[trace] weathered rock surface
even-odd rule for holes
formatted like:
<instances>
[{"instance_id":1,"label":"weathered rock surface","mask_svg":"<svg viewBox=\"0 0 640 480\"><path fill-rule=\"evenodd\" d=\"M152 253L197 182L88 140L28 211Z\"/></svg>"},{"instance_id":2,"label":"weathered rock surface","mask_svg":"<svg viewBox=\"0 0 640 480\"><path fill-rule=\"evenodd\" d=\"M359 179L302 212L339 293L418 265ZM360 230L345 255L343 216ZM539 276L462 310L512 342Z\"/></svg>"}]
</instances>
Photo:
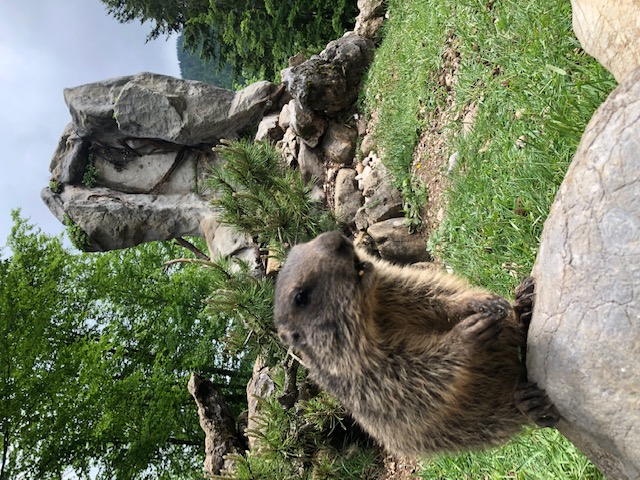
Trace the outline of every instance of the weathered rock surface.
<instances>
[{"instance_id":1,"label":"weathered rock surface","mask_svg":"<svg viewBox=\"0 0 640 480\"><path fill-rule=\"evenodd\" d=\"M283 87L266 82L258 82L236 93L207 84L147 73L102 81L65 90L65 97L73 122L65 129L50 165L51 178L55 189L44 188L42 198L61 223L67 216L88 235L89 241L85 248L91 252L130 247L142 242L175 238L184 235L202 235L199 225L202 219L213 214L208 202L212 195L203 184L206 170L221 163L211 148L222 138L231 139L256 126L265 113L283 96ZM278 119L275 115L268 118L272 121Z\"/></svg>"},{"instance_id":2,"label":"weathered rock surface","mask_svg":"<svg viewBox=\"0 0 640 480\"><path fill-rule=\"evenodd\" d=\"M255 136L255 141L261 141L266 140L274 142L281 140L284 134L284 130L279 126L279 111L265 116L259 123L257 132Z\"/></svg>"},{"instance_id":3,"label":"weathered rock surface","mask_svg":"<svg viewBox=\"0 0 640 480\"><path fill-rule=\"evenodd\" d=\"M325 158L332 162L343 164L351 164L354 158L357 136L356 130L346 125L338 123L330 123L324 136L322 142L322 148Z\"/></svg>"},{"instance_id":4,"label":"weathered rock surface","mask_svg":"<svg viewBox=\"0 0 640 480\"><path fill-rule=\"evenodd\" d=\"M319 142L326 130L327 126L327 122L324 118L309 110L303 108L297 100L293 100L289 105L290 113L290 126L294 133L298 136L308 145L314 149L319 143Z\"/></svg>"},{"instance_id":5,"label":"weathered rock surface","mask_svg":"<svg viewBox=\"0 0 640 480\"><path fill-rule=\"evenodd\" d=\"M362 205L363 199L361 192L357 187L356 176L356 171L349 168L343 168L336 173L335 186L334 210L337 219L342 222L349 225L354 223L355 214Z\"/></svg>"},{"instance_id":6,"label":"weathered rock surface","mask_svg":"<svg viewBox=\"0 0 640 480\"><path fill-rule=\"evenodd\" d=\"M331 116L345 111L352 107L358 96L363 76L373 58L374 50L374 43L370 40L352 33L329 43L325 49L319 55L315 55L301 65L283 70L282 75L282 80L286 85L289 92L303 109Z\"/></svg>"},{"instance_id":7,"label":"weathered rock surface","mask_svg":"<svg viewBox=\"0 0 640 480\"><path fill-rule=\"evenodd\" d=\"M377 39L379 31L384 19L384 0L358 0L357 4L359 9L359 14L356 18L354 29L354 32L358 35L375 40Z\"/></svg>"},{"instance_id":8,"label":"weathered rock surface","mask_svg":"<svg viewBox=\"0 0 640 480\"><path fill-rule=\"evenodd\" d=\"M251 435L251 431L256 431L260 426L259 420L260 412L260 402L270 396L275 394L275 383L271 377L271 373L269 367L265 365L262 357L258 357L254 365L252 376L247 386L248 414L248 421L247 430L249 435L248 440L251 451L254 451L259 448L259 440L253 435Z\"/></svg>"},{"instance_id":9,"label":"weathered rock surface","mask_svg":"<svg viewBox=\"0 0 640 480\"><path fill-rule=\"evenodd\" d=\"M584 50L595 58L612 73L618 82L622 82L628 74L640 66L640 3L636 0L571 0L573 21L573 29Z\"/></svg>"},{"instance_id":10,"label":"weathered rock surface","mask_svg":"<svg viewBox=\"0 0 640 480\"><path fill-rule=\"evenodd\" d=\"M367 232L374 241L376 249L382 258L391 262L399 264L410 264L430 261L431 257L426 248L426 244L422 235L414 235L410 234L407 227L404 223L404 218L395 218L376 223L368 228Z\"/></svg>"},{"instance_id":11,"label":"weathered rock surface","mask_svg":"<svg viewBox=\"0 0 640 480\"><path fill-rule=\"evenodd\" d=\"M402 198L400 192L391 184L389 174L386 168L377 157L373 157L369 161L367 166L363 172L363 194L365 198L365 203L358 211L355 218L356 227L360 230L365 230L371 225L389 219L403 216L402 205Z\"/></svg>"},{"instance_id":12,"label":"weathered rock surface","mask_svg":"<svg viewBox=\"0 0 640 480\"><path fill-rule=\"evenodd\" d=\"M640 148L640 69L635 69L592 116L546 222L533 274L536 281L536 303L529 333L528 368L531 379L544 387L564 419L557 427L579 448L587 454L608 479L640 479L640 301L640 164L637 159Z\"/></svg>"}]
</instances>

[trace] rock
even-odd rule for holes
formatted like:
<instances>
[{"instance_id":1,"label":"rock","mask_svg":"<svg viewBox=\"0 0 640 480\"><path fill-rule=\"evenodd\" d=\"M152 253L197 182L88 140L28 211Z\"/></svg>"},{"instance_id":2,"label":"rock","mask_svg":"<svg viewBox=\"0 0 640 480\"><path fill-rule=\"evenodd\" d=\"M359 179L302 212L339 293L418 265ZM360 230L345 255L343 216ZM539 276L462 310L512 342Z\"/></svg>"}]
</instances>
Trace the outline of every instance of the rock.
<instances>
[{"instance_id":1,"label":"rock","mask_svg":"<svg viewBox=\"0 0 640 480\"><path fill-rule=\"evenodd\" d=\"M593 461L607 478L640 479L640 321L640 197L638 193L640 137L640 69L635 69L598 109L587 126L573 161L559 190L543 230L540 248L533 271L536 284L536 302L529 332L528 353L528 369L530 378L544 388L564 419L557 427L564 434Z\"/></svg>"},{"instance_id":2,"label":"rock","mask_svg":"<svg viewBox=\"0 0 640 480\"><path fill-rule=\"evenodd\" d=\"M262 357L258 356L254 365L252 376L247 386L248 416L247 430L250 432L259 430L263 424L259 421L260 411L260 402L265 399L275 394L275 384L271 377L271 372L268 366L266 366ZM253 435L249 435L248 440L251 451L255 452L259 450L259 439Z\"/></svg>"},{"instance_id":3,"label":"rock","mask_svg":"<svg viewBox=\"0 0 640 480\"><path fill-rule=\"evenodd\" d=\"M192 373L188 385L188 390L194 399L198 408L198 414L201 427L205 433L205 457L204 468L209 476L219 474L223 468L228 471L233 463L223 457L229 454L242 454L241 444L236 434L235 419L224 398L216 389L211 381Z\"/></svg>"},{"instance_id":4,"label":"rock","mask_svg":"<svg viewBox=\"0 0 640 480\"><path fill-rule=\"evenodd\" d=\"M50 165L52 179L61 185L55 192L45 188L42 195L45 202L60 221L70 218L89 238L81 245L88 251L102 251L128 247L152 240L167 240L185 235L204 235L199 226L202 220L213 214L209 202L213 194L207 189L204 179L206 172L222 162L211 149L222 138L235 138L257 125L263 114L284 98L284 87L267 82L257 82L236 93L207 84L148 73L116 78L68 89L63 92L73 120L63 133Z\"/></svg>"},{"instance_id":5,"label":"rock","mask_svg":"<svg viewBox=\"0 0 640 480\"><path fill-rule=\"evenodd\" d=\"M377 156L369 156L368 164L364 169L362 174L363 190L363 194L365 197L365 204L357 212L355 221L358 229L364 230L370 225L392 218L400 217L403 215L402 202L402 197L400 193L396 188L392 186L389 173Z\"/></svg>"},{"instance_id":6,"label":"rock","mask_svg":"<svg viewBox=\"0 0 640 480\"><path fill-rule=\"evenodd\" d=\"M293 101L293 111L290 103L290 125L292 130L310 147L315 148L318 144L327 127L327 122L321 117L312 112L301 107L297 101Z\"/></svg>"},{"instance_id":7,"label":"rock","mask_svg":"<svg viewBox=\"0 0 640 480\"><path fill-rule=\"evenodd\" d=\"M366 134L362 139L361 146L361 150L362 154L366 157L374 150L375 146L375 142L372 134Z\"/></svg>"},{"instance_id":8,"label":"rock","mask_svg":"<svg viewBox=\"0 0 640 480\"><path fill-rule=\"evenodd\" d=\"M403 218L396 218L377 223L368 227L367 232L373 240L380 255L384 259L394 263L403 264L411 264L419 262L427 262L431 260L431 256L427 250L425 240L420 235L414 234L410 234Z\"/></svg>"},{"instance_id":9,"label":"rock","mask_svg":"<svg viewBox=\"0 0 640 480\"><path fill-rule=\"evenodd\" d=\"M357 136L357 130L343 124L334 123L330 123L326 131L322 141L322 150L325 158L329 161L341 164L351 164L354 158Z\"/></svg>"},{"instance_id":10,"label":"rock","mask_svg":"<svg viewBox=\"0 0 640 480\"><path fill-rule=\"evenodd\" d=\"M322 187L325 180L325 173L322 156L321 152L317 149L313 149L303 142L302 141L298 154L298 164L304 180L307 184L315 178L315 185Z\"/></svg>"},{"instance_id":11,"label":"rock","mask_svg":"<svg viewBox=\"0 0 640 480\"><path fill-rule=\"evenodd\" d=\"M81 186L67 185L57 195L46 188L42 191L42 199L56 217L63 223L67 214L88 236L90 241L85 246L85 251L105 251L131 247L148 241L164 240L186 236L202 236L199 226L200 219L211 214L210 203L194 193L164 195L154 194L131 194L119 192L106 188L88 188Z\"/></svg>"},{"instance_id":12,"label":"rock","mask_svg":"<svg viewBox=\"0 0 640 480\"><path fill-rule=\"evenodd\" d=\"M595 58L612 73L620 84L627 76L640 65L640 4L635 0L571 0L573 15L573 29L584 50Z\"/></svg>"},{"instance_id":13,"label":"rock","mask_svg":"<svg viewBox=\"0 0 640 480\"><path fill-rule=\"evenodd\" d=\"M331 116L350 109L358 97L363 76L372 60L374 52L374 45L371 40L352 34L331 42L327 46L319 55L315 55L301 65L283 70L282 79L290 93L298 102L303 109Z\"/></svg>"},{"instance_id":14,"label":"rock","mask_svg":"<svg viewBox=\"0 0 640 480\"><path fill-rule=\"evenodd\" d=\"M278 123L280 112L275 112L277 113L270 114L264 117L259 123L257 132L255 136L255 141L261 141L265 140L275 142L279 141L283 138L284 132Z\"/></svg>"},{"instance_id":15,"label":"rock","mask_svg":"<svg viewBox=\"0 0 640 480\"><path fill-rule=\"evenodd\" d=\"M382 17L385 12L384 0L358 0L357 5L359 10L359 14L358 16L365 20L377 17Z\"/></svg>"},{"instance_id":16,"label":"rock","mask_svg":"<svg viewBox=\"0 0 640 480\"><path fill-rule=\"evenodd\" d=\"M276 145L281 151L284 158L288 165L291 165L297 163L298 156L299 146L298 138L292 128L288 128L285 132L282 140L276 144Z\"/></svg>"},{"instance_id":17,"label":"rock","mask_svg":"<svg viewBox=\"0 0 640 480\"><path fill-rule=\"evenodd\" d=\"M293 101L292 99L291 101L284 105L279 114L278 123L284 132L289 128L290 124L290 112L294 107L292 103Z\"/></svg>"},{"instance_id":18,"label":"rock","mask_svg":"<svg viewBox=\"0 0 640 480\"><path fill-rule=\"evenodd\" d=\"M338 170L335 181L335 190L334 207L336 218L347 225L355 223L355 214L362 205L363 199L361 192L357 189L356 175L356 171L348 168Z\"/></svg>"},{"instance_id":19,"label":"rock","mask_svg":"<svg viewBox=\"0 0 640 480\"><path fill-rule=\"evenodd\" d=\"M371 39L377 41L379 38L381 28L384 21L384 17L377 17L365 20L357 16L356 23L354 29L354 33L365 38Z\"/></svg>"},{"instance_id":20,"label":"rock","mask_svg":"<svg viewBox=\"0 0 640 480\"><path fill-rule=\"evenodd\" d=\"M220 138L232 139L258 123L263 114L282 93L278 86L269 82L257 82L236 93L201 82L191 81L150 73L141 73L136 75L111 79L64 90L65 100L71 113L75 132L82 138L96 138L106 145L116 146L130 137L156 139L183 145L196 145L204 143L216 144Z\"/></svg>"},{"instance_id":21,"label":"rock","mask_svg":"<svg viewBox=\"0 0 640 480\"><path fill-rule=\"evenodd\" d=\"M233 257L241 260L247 263L254 268L258 268L259 249L251 237L238 231L231 226L221 223L212 212L209 216L201 220L200 224L200 228L206 240L211 260L221 257Z\"/></svg>"}]
</instances>

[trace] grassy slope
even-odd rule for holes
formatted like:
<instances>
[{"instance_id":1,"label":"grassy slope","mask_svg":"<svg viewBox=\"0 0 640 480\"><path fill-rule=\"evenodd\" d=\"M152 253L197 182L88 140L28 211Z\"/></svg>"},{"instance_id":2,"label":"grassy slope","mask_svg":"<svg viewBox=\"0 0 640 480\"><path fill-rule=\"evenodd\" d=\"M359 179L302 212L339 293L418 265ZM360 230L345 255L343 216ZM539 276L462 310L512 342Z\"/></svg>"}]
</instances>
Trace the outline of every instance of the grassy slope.
<instances>
[{"instance_id":1,"label":"grassy slope","mask_svg":"<svg viewBox=\"0 0 640 480\"><path fill-rule=\"evenodd\" d=\"M456 272L507 296L531 269L537 252L541 230L554 196L590 116L615 85L609 73L582 52L571 30L570 3L564 0L509 1L389 0L385 36L369 74L363 100L369 111L376 111L379 119L374 137L384 153L383 159L400 184L411 176L412 152L426 121L420 111L442 106L446 93L435 81L442 70L442 55L446 39L455 34L461 58L458 80L455 90L457 110L471 104L478 105L478 115L470 135L450 135L449 153L459 152L459 165L453 175L446 216L440 230L430 237L431 248ZM512 474L520 478L601 478L596 469L561 435L551 430L533 430L506 447L487 453L425 462L425 478L498 478ZM449 125L455 134L461 130L461 119Z\"/></svg>"}]
</instances>

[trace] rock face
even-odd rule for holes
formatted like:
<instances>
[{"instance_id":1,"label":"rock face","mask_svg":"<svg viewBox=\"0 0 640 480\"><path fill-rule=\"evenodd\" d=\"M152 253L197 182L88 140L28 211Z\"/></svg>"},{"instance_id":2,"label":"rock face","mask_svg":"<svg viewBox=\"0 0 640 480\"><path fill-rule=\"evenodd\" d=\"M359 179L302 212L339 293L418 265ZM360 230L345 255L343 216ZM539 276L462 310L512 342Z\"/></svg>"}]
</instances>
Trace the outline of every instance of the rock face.
<instances>
[{"instance_id":1,"label":"rock face","mask_svg":"<svg viewBox=\"0 0 640 480\"><path fill-rule=\"evenodd\" d=\"M372 41L358 35L351 34L329 43L321 53L312 57L301 65L283 70L282 79L291 95L303 109L331 116L349 109L357 99L360 89L362 78L373 58L374 50L374 45Z\"/></svg>"},{"instance_id":2,"label":"rock face","mask_svg":"<svg viewBox=\"0 0 640 480\"><path fill-rule=\"evenodd\" d=\"M208 205L212 194L202 185L206 171L221 162L211 149L222 138L232 139L255 127L283 93L283 88L268 82L258 82L236 93L207 84L148 73L112 79L65 90L65 99L72 117L72 123L65 129L50 165L52 187L43 189L42 198L60 222L71 221L87 234L89 240L81 247L89 251L101 251L130 247L142 242L175 238L184 235L202 235L201 220L214 214Z\"/></svg>"},{"instance_id":3,"label":"rock face","mask_svg":"<svg viewBox=\"0 0 640 480\"><path fill-rule=\"evenodd\" d=\"M636 0L571 0L574 31L585 51L594 57L613 74L618 82L622 82L628 74L640 66L640 3Z\"/></svg>"},{"instance_id":4,"label":"rock face","mask_svg":"<svg viewBox=\"0 0 640 480\"><path fill-rule=\"evenodd\" d=\"M546 222L533 275L536 281L536 302L529 334L528 365L530 377L545 389L565 420L557 427L597 465L607 478L640 479L640 268L640 164L637 159L640 148L640 69L635 69L596 112L589 123Z\"/></svg>"}]
</instances>

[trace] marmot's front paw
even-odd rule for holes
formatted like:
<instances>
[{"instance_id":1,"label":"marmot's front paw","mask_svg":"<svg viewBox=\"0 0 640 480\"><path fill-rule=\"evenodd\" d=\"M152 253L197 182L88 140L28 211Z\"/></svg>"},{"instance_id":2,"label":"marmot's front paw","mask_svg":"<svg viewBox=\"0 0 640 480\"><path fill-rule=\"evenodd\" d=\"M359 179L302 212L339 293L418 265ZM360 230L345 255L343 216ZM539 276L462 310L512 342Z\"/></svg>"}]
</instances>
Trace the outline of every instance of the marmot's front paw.
<instances>
[{"instance_id":1,"label":"marmot's front paw","mask_svg":"<svg viewBox=\"0 0 640 480\"><path fill-rule=\"evenodd\" d=\"M545 391L537 386L537 384L528 382L521 384L514 393L514 399L517 407L522 413L539 426L544 427L550 427L555 425L559 420L559 415Z\"/></svg>"},{"instance_id":2,"label":"marmot's front paw","mask_svg":"<svg viewBox=\"0 0 640 480\"><path fill-rule=\"evenodd\" d=\"M527 328L531 320L535 297L535 282L533 277L526 277L515 290L515 301L513 307L518 321L523 327Z\"/></svg>"},{"instance_id":3,"label":"marmot's front paw","mask_svg":"<svg viewBox=\"0 0 640 480\"><path fill-rule=\"evenodd\" d=\"M508 315L511 308L510 304L502 298L497 296L491 296L485 300L474 300L469 303L469 309L477 313L472 314L464 319L455 326L462 336L478 348L485 349L491 346L498 337L502 330L504 325L503 321Z\"/></svg>"}]
</instances>

